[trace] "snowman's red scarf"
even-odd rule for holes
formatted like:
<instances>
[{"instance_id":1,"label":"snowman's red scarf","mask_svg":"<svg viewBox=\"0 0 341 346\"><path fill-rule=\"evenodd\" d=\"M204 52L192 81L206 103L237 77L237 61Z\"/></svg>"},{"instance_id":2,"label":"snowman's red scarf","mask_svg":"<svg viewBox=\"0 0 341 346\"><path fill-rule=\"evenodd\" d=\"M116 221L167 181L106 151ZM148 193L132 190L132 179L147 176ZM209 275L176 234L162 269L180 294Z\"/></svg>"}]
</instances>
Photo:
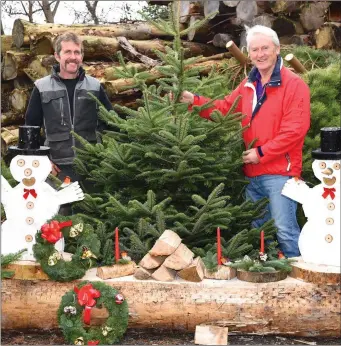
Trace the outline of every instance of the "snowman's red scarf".
<instances>
[{"instance_id":1,"label":"snowman's red scarf","mask_svg":"<svg viewBox=\"0 0 341 346\"><path fill-rule=\"evenodd\" d=\"M322 197L326 199L329 195L330 195L333 200L335 197L335 193L336 189L334 188L325 188L324 186L323 190L324 188L324 194L323 192Z\"/></svg>"},{"instance_id":2,"label":"snowman's red scarf","mask_svg":"<svg viewBox=\"0 0 341 346\"><path fill-rule=\"evenodd\" d=\"M26 200L28 197L30 193L35 199L37 197L37 193L36 193L35 189L28 189L24 188L24 192L23 196Z\"/></svg>"}]
</instances>

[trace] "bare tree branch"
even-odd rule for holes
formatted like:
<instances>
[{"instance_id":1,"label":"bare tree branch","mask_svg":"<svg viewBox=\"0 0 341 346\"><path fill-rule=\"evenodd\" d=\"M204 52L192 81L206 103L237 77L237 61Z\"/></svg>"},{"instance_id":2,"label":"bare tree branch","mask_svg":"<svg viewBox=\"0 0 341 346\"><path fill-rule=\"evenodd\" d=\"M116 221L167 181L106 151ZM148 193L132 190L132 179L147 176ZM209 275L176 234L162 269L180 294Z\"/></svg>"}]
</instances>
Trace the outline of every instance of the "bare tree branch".
<instances>
[{"instance_id":1,"label":"bare tree branch","mask_svg":"<svg viewBox=\"0 0 341 346\"><path fill-rule=\"evenodd\" d=\"M99 24L99 20L97 15L96 13L96 9L98 2L99 1L94 1L92 5L91 2L87 0L85 0L85 3L88 10L90 14L92 19L97 26Z\"/></svg>"}]
</instances>

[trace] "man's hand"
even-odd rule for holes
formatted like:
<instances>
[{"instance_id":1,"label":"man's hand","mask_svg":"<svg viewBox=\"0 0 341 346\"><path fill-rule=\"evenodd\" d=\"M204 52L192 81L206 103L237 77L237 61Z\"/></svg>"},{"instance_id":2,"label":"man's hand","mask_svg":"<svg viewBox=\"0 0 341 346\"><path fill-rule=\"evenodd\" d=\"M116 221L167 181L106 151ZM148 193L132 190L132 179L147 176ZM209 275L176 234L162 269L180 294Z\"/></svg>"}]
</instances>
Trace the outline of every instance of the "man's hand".
<instances>
[{"instance_id":1,"label":"man's hand","mask_svg":"<svg viewBox=\"0 0 341 346\"><path fill-rule=\"evenodd\" d=\"M60 171L61 171L60 168L51 161L50 160L52 168L51 173L53 176L57 176Z\"/></svg>"},{"instance_id":2,"label":"man's hand","mask_svg":"<svg viewBox=\"0 0 341 346\"><path fill-rule=\"evenodd\" d=\"M257 149L253 148L248 150L247 150L243 152L243 163L246 164L255 164L259 163L259 158L257 154Z\"/></svg>"},{"instance_id":3,"label":"man's hand","mask_svg":"<svg viewBox=\"0 0 341 346\"><path fill-rule=\"evenodd\" d=\"M179 101L182 103L184 103L193 104L194 100L194 94L188 91L183 91ZM172 91L169 95L170 95L170 99L173 100L174 95L173 95Z\"/></svg>"}]
</instances>

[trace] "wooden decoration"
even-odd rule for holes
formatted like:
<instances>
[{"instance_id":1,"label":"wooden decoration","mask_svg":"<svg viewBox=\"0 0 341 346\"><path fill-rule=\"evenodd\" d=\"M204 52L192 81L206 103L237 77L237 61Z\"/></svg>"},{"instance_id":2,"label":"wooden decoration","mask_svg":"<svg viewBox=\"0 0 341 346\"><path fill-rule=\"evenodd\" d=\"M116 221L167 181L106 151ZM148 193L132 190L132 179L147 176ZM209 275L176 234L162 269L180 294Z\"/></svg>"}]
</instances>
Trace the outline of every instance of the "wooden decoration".
<instances>
[{"instance_id":1,"label":"wooden decoration","mask_svg":"<svg viewBox=\"0 0 341 346\"><path fill-rule=\"evenodd\" d=\"M43 271L39 263L32 261L16 261L6 266L6 270L12 271L16 274L12 277L12 279L23 280L49 280L48 276Z\"/></svg>"},{"instance_id":2,"label":"wooden decoration","mask_svg":"<svg viewBox=\"0 0 341 346\"><path fill-rule=\"evenodd\" d=\"M301 73L305 73L306 71L305 67L301 64L299 60L292 54L291 53L285 56L285 60L294 68L296 72Z\"/></svg>"},{"instance_id":3,"label":"wooden decoration","mask_svg":"<svg viewBox=\"0 0 341 346\"><path fill-rule=\"evenodd\" d=\"M132 275L134 274L136 267L136 263L134 262L129 262L131 263L123 264L115 264L111 266L106 266L98 267L97 270L97 276L104 280L114 278Z\"/></svg>"},{"instance_id":4,"label":"wooden decoration","mask_svg":"<svg viewBox=\"0 0 341 346\"><path fill-rule=\"evenodd\" d=\"M164 262L167 257L168 256L152 256L151 254L147 253L141 260L139 263L139 266L143 267L145 269L153 269L157 268Z\"/></svg>"},{"instance_id":5,"label":"wooden decoration","mask_svg":"<svg viewBox=\"0 0 341 346\"><path fill-rule=\"evenodd\" d=\"M153 274L154 270L149 270L142 267L138 267L135 272L134 274L134 278L140 280L145 280L150 279L152 274Z\"/></svg>"},{"instance_id":6,"label":"wooden decoration","mask_svg":"<svg viewBox=\"0 0 341 346\"><path fill-rule=\"evenodd\" d=\"M172 254L177 248L180 244L181 242L181 238L174 232L170 230L165 230L149 252L149 254L150 254L154 256L167 256Z\"/></svg>"},{"instance_id":7,"label":"wooden decoration","mask_svg":"<svg viewBox=\"0 0 341 346\"><path fill-rule=\"evenodd\" d=\"M226 45L226 47L233 56L234 57L238 60L241 65L245 65L248 63L248 59L241 51L236 45L233 41L229 41Z\"/></svg>"},{"instance_id":8,"label":"wooden decoration","mask_svg":"<svg viewBox=\"0 0 341 346\"><path fill-rule=\"evenodd\" d=\"M206 267L204 277L209 279L222 280L230 280L237 276L236 269L223 265L219 265L217 271L213 272L209 272Z\"/></svg>"},{"instance_id":9,"label":"wooden decoration","mask_svg":"<svg viewBox=\"0 0 341 346\"><path fill-rule=\"evenodd\" d=\"M246 271L238 269L237 272L237 277L239 280L256 283L261 283L274 282L278 281L283 280L287 277L287 273L283 271L267 272L254 272Z\"/></svg>"},{"instance_id":10,"label":"wooden decoration","mask_svg":"<svg viewBox=\"0 0 341 346\"><path fill-rule=\"evenodd\" d=\"M179 277L185 280L194 282L198 282L202 281L204 277L205 267L203 262L201 258L197 257L198 258L194 259L190 266L178 272Z\"/></svg>"}]
</instances>

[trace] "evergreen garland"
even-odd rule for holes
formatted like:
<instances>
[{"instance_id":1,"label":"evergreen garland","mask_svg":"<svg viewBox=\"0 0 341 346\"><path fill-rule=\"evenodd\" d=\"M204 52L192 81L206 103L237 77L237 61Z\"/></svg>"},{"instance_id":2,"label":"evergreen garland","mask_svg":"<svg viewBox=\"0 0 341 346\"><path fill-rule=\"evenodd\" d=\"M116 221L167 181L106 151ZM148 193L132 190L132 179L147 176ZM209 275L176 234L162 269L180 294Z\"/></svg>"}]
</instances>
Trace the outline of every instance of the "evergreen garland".
<instances>
[{"instance_id":1,"label":"evergreen garland","mask_svg":"<svg viewBox=\"0 0 341 346\"><path fill-rule=\"evenodd\" d=\"M128 306L127 302L119 292L114 288L102 282L95 282L83 281L63 296L57 312L57 316L59 325L67 342L71 344L85 345L94 344L111 345L119 342L126 331L128 324ZM84 307L77 298L77 291L90 284L93 289L100 291L100 296L95 298L96 302L93 307L103 308L107 309L109 315L104 325L85 328L82 318Z\"/></svg>"}]
</instances>

